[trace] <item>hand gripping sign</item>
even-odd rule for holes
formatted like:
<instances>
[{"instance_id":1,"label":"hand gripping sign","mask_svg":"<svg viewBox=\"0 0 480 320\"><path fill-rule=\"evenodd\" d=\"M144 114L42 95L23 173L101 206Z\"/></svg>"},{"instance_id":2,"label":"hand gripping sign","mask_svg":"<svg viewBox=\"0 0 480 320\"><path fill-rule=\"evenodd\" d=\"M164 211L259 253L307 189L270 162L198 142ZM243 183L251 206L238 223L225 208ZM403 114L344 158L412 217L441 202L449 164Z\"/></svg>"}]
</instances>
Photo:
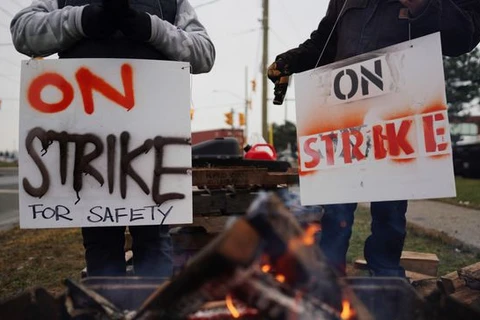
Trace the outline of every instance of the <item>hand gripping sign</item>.
<instances>
[{"instance_id":1,"label":"hand gripping sign","mask_svg":"<svg viewBox=\"0 0 480 320\"><path fill-rule=\"evenodd\" d=\"M20 225L24 228L169 224L191 223L192 219L190 121L189 117L190 95L189 64L178 62L150 61L143 60L69 59L65 60L35 60L23 63L22 68L20 119Z\"/></svg>"},{"instance_id":2,"label":"hand gripping sign","mask_svg":"<svg viewBox=\"0 0 480 320\"><path fill-rule=\"evenodd\" d=\"M301 200L304 205L449 197L455 196L455 190L442 58L439 33L427 36L298 74L295 78L297 109L297 123L300 166Z\"/></svg>"}]
</instances>

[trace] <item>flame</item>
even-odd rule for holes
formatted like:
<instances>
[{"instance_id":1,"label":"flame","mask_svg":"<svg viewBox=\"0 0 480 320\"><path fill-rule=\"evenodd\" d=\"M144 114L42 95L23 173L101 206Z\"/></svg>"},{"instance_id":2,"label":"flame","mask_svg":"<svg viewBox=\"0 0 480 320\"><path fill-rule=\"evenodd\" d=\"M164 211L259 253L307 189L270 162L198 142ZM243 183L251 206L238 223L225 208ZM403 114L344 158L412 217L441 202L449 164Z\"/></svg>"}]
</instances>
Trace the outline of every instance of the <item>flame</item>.
<instances>
[{"instance_id":1,"label":"flame","mask_svg":"<svg viewBox=\"0 0 480 320\"><path fill-rule=\"evenodd\" d=\"M262 266L261 269L263 273L269 273L267 272L271 271L271 266L267 264L266 264Z\"/></svg>"},{"instance_id":2,"label":"flame","mask_svg":"<svg viewBox=\"0 0 480 320\"><path fill-rule=\"evenodd\" d=\"M305 231L303 238L303 243L308 246L310 246L314 244L315 242L315 234L320 231L321 231L321 227L320 224L316 223L311 223L307 228Z\"/></svg>"},{"instance_id":3,"label":"flame","mask_svg":"<svg viewBox=\"0 0 480 320\"><path fill-rule=\"evenodd\" d=\"M344 300L343 302L342 300L342 311L340 316L342 320L349 320L353 318L355 314L354 310L351 307L351 305L349 301L348 300Z\"/></svg>"},{"instance_id":4,"label":"flame","mask_svg":"<svg viewBox=\"0 0 480 320\"><path fill-rule=\"evenodd\" d=\"M283 283L284 283L286 279L284 275L280 274L278 274L278 276L277 274L275 278L278 282Z\"/></svg>"},{"instance_id":5,"label":"flame","mask_svg":"<svg viewBox=\"0 0 480 320\"><path fill-rule=\"evenodd\" d=\"M234 306L232 297L231 295L227 295L226 298L226 305L229 311L233 317L234 318L236 319L240 317L240 314L236 307Z\"/></svg>"},{"instance_id":6,"label":"flame","mask_svg":"<svg viewBox=\"0 0 480 320\"><path fill-rule=\"evenodd\" d=\"M321 225L317 223L312 223L308 225L308 226L300 237L292 239L289 243L289 250L292 252L296 251L299 247L304 246L311 246L315 244L315 234L320 231L321 231Z\"/></svg>"}]
</instances>

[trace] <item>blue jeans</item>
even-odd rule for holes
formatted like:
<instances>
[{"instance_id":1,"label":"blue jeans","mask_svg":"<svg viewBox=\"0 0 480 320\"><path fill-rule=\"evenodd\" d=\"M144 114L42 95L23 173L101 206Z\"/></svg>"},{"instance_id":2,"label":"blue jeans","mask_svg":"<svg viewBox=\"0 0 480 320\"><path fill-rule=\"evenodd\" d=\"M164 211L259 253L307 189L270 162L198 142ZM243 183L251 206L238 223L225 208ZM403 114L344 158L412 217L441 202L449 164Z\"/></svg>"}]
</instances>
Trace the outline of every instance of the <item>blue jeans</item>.
<instances>
[{"instance_id":1,"label":"blue jeans","mask_svg":"<svg viewBox=\"0 0 480 320\"><path fill-rule=\"evenodd\" d=\"M152 277L170 277L173 271L172 252L172 245L167 226L160 226L153 225L149 226L131 226L129 229L132 239L133 262L134 270L136 276ZM85 257L87 265L87 272L88 276L124 276L126 273L126 267L124 247L125 241L125 227L94 227L90 228L82 228L83 242L85 250Z\"/></svg>"},{"instance_id":2,"label":"blue jeans","mask_svg":"<svg viewBox=\"0 0 480 320\"><path fill-rule=\"evenodd\" d=\"M379 276L390 276L405 277L405 270L400 265L400 259L406 234L406 222L407 200L399 201L377 202L371 202L371 235L366 239L364 249L364 255L369 269L372 275ZM325 213L322 219L322 230L319 242L320 247L331 264L337 270L344 275L346 266L346 256L352 231L352 227L354 220L354 213L357 207L356 203L349 204L325 205Z\"/></svg>"}]
</instances>

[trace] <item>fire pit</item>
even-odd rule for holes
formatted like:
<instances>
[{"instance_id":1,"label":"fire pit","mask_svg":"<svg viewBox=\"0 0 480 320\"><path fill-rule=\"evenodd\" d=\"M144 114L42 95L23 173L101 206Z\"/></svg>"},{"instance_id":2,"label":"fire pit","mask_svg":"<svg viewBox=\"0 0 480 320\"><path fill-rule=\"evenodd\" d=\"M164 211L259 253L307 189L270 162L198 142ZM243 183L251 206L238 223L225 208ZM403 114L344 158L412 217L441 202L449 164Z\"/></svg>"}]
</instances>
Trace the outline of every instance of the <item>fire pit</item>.
<instances>
[{"instance_id":1,"label":"fire pit","mask_svg":"<svg viewBox=\"0 0 480 320\"><path fill-rule=\"evenodd\" d=\"M406 280L394 278L340 278L328 265L323 255L314 244L314 234L319 228L314 224L304 229L276 195L263 193L256 200L245 215L228 224L224 231L197 253L180 272L170 279L146 278L85 278L79 284L66 280L67 292L56 300L40 289L0 305L0 319L31 319L35 318L67 320L72 319L179 319L194 320L217 319L259 319L344 320L391 319L400 320L443 319L441 310L431 310Z\"/></svg>"}]
</instances>

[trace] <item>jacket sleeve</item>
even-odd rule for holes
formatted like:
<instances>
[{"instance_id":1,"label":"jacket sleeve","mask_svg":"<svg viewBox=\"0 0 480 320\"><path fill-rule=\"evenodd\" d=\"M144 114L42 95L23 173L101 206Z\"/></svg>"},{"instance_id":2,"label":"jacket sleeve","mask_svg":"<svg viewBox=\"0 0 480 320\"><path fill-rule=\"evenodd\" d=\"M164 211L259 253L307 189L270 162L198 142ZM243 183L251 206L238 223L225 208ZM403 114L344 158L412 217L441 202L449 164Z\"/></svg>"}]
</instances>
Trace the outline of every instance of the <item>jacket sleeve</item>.
<instances>
[{"instance_id":1,"label":"jacket sleeve","mask_svg":"<svg viewBox=\"0 0 480 320\"><path fill-rule=\"evenodd\" d=\"M38 56L47 56L69 48L79 40L84 37L81 25L81 18L83 7L74 7L68 6L62 9L58 9L57 0L33 0L32 4L15 15L11 23L10 27L13 43L16 49L20 52L31 57Z\"/></svg>"},{"instance_id":2,"label":"jacket sleeve","mask_svg":"<svg viewBox=\"0 0 480 320\"><path fill-rule=\"evenodd\" d=\"M277 56L277 59L284 59L289 66L290 71L296 73L311 69L317 66L325 65L334 61L336 50L336 34L334 29L335 23L340 13L339 8L346 0L331 0L328 7L325 17L321 20L317 29L311 33L310 38L296 48L290 50Z\"/></svg>"},{"instance_id":3,"label":"jacket sleeve","mask_svg":"<svg viewBox=\"0 0 480 320\"><path fill-rule=\"evenodd\" d=\"M423 12L418 16L411 19L413 37L424 35L440 30L441 34L443 54L449 56L458 56L469 52L475 48L480 40L480 4L478 0L430 0Z\"/></svg>"},{"instance_id":4,"label":"jacket sleeve","mask_svg":"<svg viewBox=\"0 0 480 320\"><path fill-rule=\"evenodd\" d=\"M177 15L174 25L155 16L151 16L152 22L152 34L150 42L155 48L172 60L189 62L192 67L192 73L196 74L201 73L205 73L211 70L213 66L215 58L215 48L204 27L199 21L194 10L187 0L177 0Z\"/></svg>"}]
</instances>

